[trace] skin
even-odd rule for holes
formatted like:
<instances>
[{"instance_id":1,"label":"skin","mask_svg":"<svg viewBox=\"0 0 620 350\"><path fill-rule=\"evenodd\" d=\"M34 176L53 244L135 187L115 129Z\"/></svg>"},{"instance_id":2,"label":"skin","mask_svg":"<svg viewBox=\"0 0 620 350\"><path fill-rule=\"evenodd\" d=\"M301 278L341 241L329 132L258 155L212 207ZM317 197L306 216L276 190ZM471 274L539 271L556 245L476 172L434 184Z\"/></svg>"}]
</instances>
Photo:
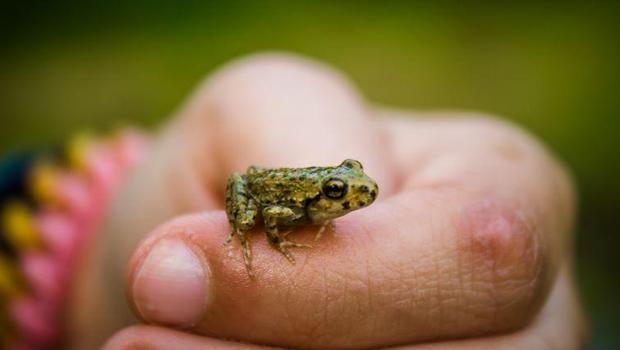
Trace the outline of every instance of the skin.
<instances>
[{"instance_id":1,"label":"skin","mask_svg":"<svg viewBox=\"0 0 620 350\"><path fill-rule=\"evenodd\" d=\"M92 349L107 341L103 349L244 349L276 347L318 349L398 347L402 349L579 349L587 336L572 277L571 251L574 208L573 186L565 170L542 145L526 133L497 119L460 112L421 113L369 107L346 80L332 69L304 59L280 55L260 55L233 62L210 77L155 140L149 156L120 191L77 282L70 321L73 348ZM297 264L283 264L281 255L262 239L253 245L255 281L247 277L242 258L220 244L231 233L224 207L226 177L253 164L295 168L319 164L335 164L348 157L360 160L381 189L381 197L371 206L339 218L334 231L319 247L297 252ZM303 225L295 232L299 239L312 238L316 230Z\"/></svg>"},{"instance_id":2,"label":"skin","mask_svg":"<svg viewBox=\"0 0 620 350\"><path fill-rule=\"evenodd\" d=\"M316 236L315 241L319 239L324 229L333 219L369 205L375 200L378 194L378 185L363 172L363 166L359 161L347 159L338 166L332 167L281 168L267 169L251 166L245 176L235 173L228 178L226 192L226 213L232 230L225 244L230 243L233 236L237 236L240 242L247 272L252 277L251 256L248 233L256 224L257 215L261 212L268 241L272 247L280 252L294 265L295 259L287 248L310 248L311 245L296 243L286 239L287 233L281 233L280 228L312 224L322 224Z\"/></svg>"}]
</instances>

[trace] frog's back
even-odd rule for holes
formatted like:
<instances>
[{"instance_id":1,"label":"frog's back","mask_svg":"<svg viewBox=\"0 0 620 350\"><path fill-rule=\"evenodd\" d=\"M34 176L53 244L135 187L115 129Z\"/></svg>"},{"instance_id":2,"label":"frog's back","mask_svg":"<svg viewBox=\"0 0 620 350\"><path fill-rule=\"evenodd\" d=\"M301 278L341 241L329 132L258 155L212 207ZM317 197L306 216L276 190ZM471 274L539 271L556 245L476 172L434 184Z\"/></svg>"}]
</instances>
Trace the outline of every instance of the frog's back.
<instances>
[{"instance_id":1,"label":"frog's back","mask_svg":"<svg viewBox=\"0 0 620 350\"><path fill-rule=\"evenodd\" d=\"M246 175L248 185L253 196L263 205L280 205L290 207L303 207L307 201L315 198L320 195L320 185L322 180L329 171L330 168L320 167L260 169L261 168L251 167Z\"/></svg>"}]
</instances>

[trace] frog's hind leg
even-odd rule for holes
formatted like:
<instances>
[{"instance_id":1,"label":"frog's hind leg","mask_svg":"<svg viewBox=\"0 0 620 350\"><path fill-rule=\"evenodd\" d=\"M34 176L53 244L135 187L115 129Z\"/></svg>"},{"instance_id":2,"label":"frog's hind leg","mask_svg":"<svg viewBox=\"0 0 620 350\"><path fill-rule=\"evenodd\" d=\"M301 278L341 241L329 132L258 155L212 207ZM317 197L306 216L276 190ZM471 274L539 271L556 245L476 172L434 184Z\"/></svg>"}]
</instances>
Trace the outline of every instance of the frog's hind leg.
<instances>
[{"instance_id":1,"label":"frog's hind leg","mask_svg":"<svg viewBox=\"0 0 620 350\"><path fill-rule=\"evenodd\" d=\"M248 167L246 171L247 174L255 174L261 172L262 172L266 169L264 167L253 165L252 165Z\"/></svg>"},{"instance_id":2,"label":"frog's hind leg","mask_svg":"<svg viewBox=\"0 0 620 350\"><path fill-rule=\"evenodd\" d=\"M295 259L288 249L289 248L310 248L313 246L294 242L285 239L285 236L289 233L279 234L278 223L282 222L292 221L297 216L290 208L278 206L271 206L263 209L263 216L265 225L265 229L270 245L276 249L286 257L291 263L295 264Z\"/></svg>"}]
</instances>

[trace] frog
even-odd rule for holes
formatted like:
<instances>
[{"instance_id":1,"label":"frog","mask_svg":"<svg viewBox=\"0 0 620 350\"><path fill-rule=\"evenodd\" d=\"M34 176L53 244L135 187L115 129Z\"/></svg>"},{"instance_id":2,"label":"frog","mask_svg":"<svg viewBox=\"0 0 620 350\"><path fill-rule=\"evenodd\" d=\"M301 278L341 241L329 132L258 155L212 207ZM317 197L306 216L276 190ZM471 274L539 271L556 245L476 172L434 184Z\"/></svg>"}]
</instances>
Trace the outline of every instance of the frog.
<instances>
[{"instance_id":1,"label":"frog","mask_svg":"<svg viewBox=\"0 0 620 350\"><path fill-rule=\"evenodd\" d=\"M374 202L380 192L377 183L365 173L361 162L353 159L346 159L337 166L292 168L265 168L251 165L244 174L234 173L227 179L225 208L231 231L223 245L228 245L236 236L239 240L245 266L248 274L253 278L251 246L248 233L262 220L266 236L270 246L282 254L290 263L295 264L295 258L288 248L312 248L312 244L299 244L286 238L294 227L306 225L315 225L320 226L315 236L315 242L319 240L327 227L331 227L333 220L354 211L368 206Z\"/></svg>"}]
</instances>

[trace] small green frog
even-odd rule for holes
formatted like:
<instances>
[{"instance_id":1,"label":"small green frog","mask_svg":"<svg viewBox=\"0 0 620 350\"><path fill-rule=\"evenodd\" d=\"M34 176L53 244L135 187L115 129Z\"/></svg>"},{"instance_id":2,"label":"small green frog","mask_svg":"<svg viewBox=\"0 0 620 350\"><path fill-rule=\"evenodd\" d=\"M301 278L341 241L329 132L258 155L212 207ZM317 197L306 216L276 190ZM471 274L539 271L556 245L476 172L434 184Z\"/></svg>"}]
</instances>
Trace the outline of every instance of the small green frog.
<instances>
[{"instance_id":1,"label":"small green frog","mask_svg":"<svg viewBox=\"0 0 620 350\"><path fill-rule=\"evenodd\" d=\"M235 235L239 238L247 271L252 277L251 261L252 257L247 232L254 227L258 216L261 215L269 244L284 255L292 264L296 261L287 248L310 248L310 245L292 242L286 239L288 232L282 233L280 229L300 225L321 224L314 241L317 241L331 220L371 204L378 196L378 187L375 181L366 175L360 162L352 159L346 159L339 166L331 167L283 168L267 169L254 166L249 167L245 175L234 173L228 179L226 191L226 212L232 230L225 243L229 244Z\"/></svg>"}]
</instances>

